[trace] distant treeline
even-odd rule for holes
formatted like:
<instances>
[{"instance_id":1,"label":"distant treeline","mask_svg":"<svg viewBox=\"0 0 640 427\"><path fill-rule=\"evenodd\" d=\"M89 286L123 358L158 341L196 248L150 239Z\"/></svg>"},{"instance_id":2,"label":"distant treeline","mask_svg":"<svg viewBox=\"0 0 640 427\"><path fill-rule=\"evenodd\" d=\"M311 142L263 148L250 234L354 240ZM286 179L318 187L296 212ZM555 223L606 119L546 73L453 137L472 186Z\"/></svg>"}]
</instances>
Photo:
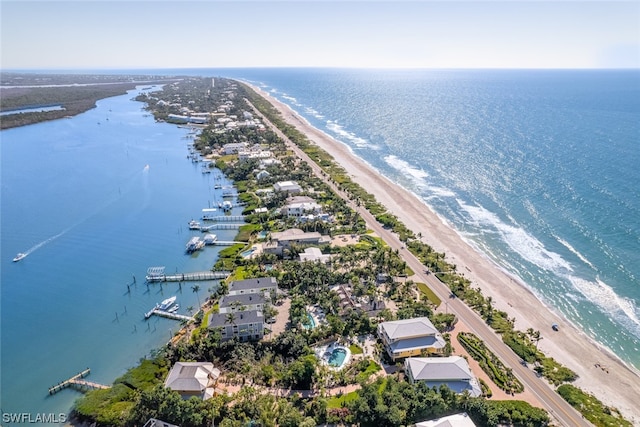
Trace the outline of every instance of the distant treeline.
<instances>
[{"instance_id":1,"label":"distant treeline","mask_svg":"<svg viewBox=\"0 0 640 427\"><path fill-rule=\"evenodd\" d=\"M53 106L63 106L63 110L9 114L0 117L0 129L6 129L76 115L95 107L97 100L123 94L141 84L152 84L172 82L178 79L177 77L141 75L137 76L129 75L36 74L0 73L0 80L3 86L0 90L0 112L30 108ZM52 87L46 85L88 85L86 86L58 86Z\"/></svg>"},{"instance_id":2,"label":"distant treeline","mask_svg":"<svg viewBox=\"0 0 640 427\"><path fill-rule=\"evenodd\" d=\"M21 113L4 115L0 120L0 128L4 129L72 116L88 110L95 107L97 100L109 97L125 94L127 90L135 88L135 83L124 83L120 84L93 86L48 87L34 88L16 88L0 90L0 111L5 111L46 106L60 105L65 109L50 111Z\"/></svg>"}]
</instances>

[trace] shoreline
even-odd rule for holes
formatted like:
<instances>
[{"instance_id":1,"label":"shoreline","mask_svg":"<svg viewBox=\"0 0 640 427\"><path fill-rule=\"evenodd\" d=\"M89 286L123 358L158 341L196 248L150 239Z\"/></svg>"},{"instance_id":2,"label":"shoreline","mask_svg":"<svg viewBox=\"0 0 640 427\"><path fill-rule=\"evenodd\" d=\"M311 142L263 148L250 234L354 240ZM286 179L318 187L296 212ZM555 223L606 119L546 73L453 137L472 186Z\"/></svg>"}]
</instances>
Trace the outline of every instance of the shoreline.
<instances>
[{"instance_id":1,"label":"shoreline","mask_svg":"<svg viewBox=\"0 0 640 427\"><path fill-rule=\"evenodd\" d=\"M331 155L338 164L348 171L350 178L372 195L412 231L422 233L422 241L429 244L434 250L446 253L447 262L456 264L473 285L480 288L485 296L492 296L495 308L506 312L516 319L516 329L523 330L530 328L541 331L543 338L539 344L540 350L577 373L579 377L573 384L594 395L604 403L617 409L634 424L640 423L640 409L636 407L640 398L640 376L637 370L629 366L611 351L595 341L568 321L553 308L541 301L527 285L475 248L428 206L426 202L414 193L393 182L368 163L356 155L350 147L316 128L290 107L254 85L243 81L281 113L284 120L306 135L308 139ZM552 332L550 326L553 321L562 325L560 332Z\"/></svg>"}]
</instances>

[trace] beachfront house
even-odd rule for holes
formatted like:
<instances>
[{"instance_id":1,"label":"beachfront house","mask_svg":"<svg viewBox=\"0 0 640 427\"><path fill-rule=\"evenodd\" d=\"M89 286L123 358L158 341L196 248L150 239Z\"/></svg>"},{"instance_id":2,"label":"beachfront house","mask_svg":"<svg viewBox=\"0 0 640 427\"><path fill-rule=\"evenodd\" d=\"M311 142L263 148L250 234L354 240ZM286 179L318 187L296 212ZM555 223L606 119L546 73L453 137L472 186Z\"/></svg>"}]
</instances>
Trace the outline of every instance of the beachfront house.
<instances>
[{"instance_id":1,"label":"beachfront house","mask_svg":"<svg viewBox=\"0 0 640 427\"><path fill-rule=\"evenodd\" d=\"M461 413L438 418L436 419L419 422L415 424L415 427L476 427L476 425L471 419L467 413Z\"/></svg>"},{"instance_id":2,"label":"beachfront house","mask_svg":"<svg viewBox=\"0 0 640 427\"><path fill-rule=\"evenodd\" d=\"M427 317L416 318L394 321L383 322L378 325L377 332L389 357L394 361L408 357L419 356L424 352L433 353L441 353L445 350L446 342L442 336Z\"/></svg>"},{"instance_id":3,"label":"beachfront house","mask_svg":"<svg viewBox=\"0 0 640 427\"><path fill-rule=\"evenodd\" d=\"M226 341L237 337L241 341L250 341L263 339L264 333L264 317L262 311L258 310L253 310L249 311L240 311L224 313L214 313L209 316L208 329L219 329L221 334L222 341Z\"/></svg>"},{"instance_id":4,"label":"beachfront house","mask_svg":"<svg viewBox=\"0 0 640 427\"><path fill-rule=\"evenodd\" d=\"M278 192L286 192L290 194L297 194L302 192L302 190L301 186L297 183L293 181L283 181L281 182L277 182L274 186L274 190Z\"/></svg>"},{"instance_id":5,"label":"beachfront house","mask_svg":"<svg viewBox=\"0 0 640 427\"><path fill-rule=\"evenodd\" d=\"M255 278L235 281L231 282L227 295L230 296L245 294L261 294L268 297L271 293L277 291L277 280L273 277L264 277L262 278Z\"/></svg>"},{"instance_id":6,"label":"beachfront house","mask_svg":"<svg viewBox=\"0 0 640 427\"><path fill-rule=\"evenodd\" d=\"M462 393L466 390L473 397L477 397L481 396L482 392L477 380L472 373L466 360L459 356L451 356L449 357L412 357L405 359L404 365L405 369L405 373L412 384L418 382L424 383L429 387L438 387L445 384L449 389L457 393Z\"/></svg>"},{"instance_id":7,"label":"beachfront house","mask_svg":"<svg viewBox=\"0 0 640 427\"><path fill-rule=\"evenodd\" d=\"M184 399L188 399L194 396L204 400L214 397L216 384L221 372L210 362L175 362L165 381L164 386L178 392Z\"/></svg>"}]
</instances>

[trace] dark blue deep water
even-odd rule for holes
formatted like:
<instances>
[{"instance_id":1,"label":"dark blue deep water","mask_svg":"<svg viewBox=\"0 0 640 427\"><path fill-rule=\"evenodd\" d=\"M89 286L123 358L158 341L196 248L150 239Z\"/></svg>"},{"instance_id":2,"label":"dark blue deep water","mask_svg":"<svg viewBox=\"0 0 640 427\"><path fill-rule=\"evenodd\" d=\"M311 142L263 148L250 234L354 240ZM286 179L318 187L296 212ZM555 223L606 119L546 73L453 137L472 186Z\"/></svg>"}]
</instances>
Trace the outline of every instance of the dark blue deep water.
<instances>
[{"instance_id":1,"label":"dark blue deep water","mask_svg":"<svg viewBox=\"0 0 640 427\"><path fill-rule=\"evenodd\" d=\"M640 369L640 71L356 70L288 69L224 69L216 70L143 70L147 72L234 77L261 86L324 132L341 141L378 171L416 193L466 240L508 272L520 278L543 301L632 366ZM164 297L177 294L182 307L196 304L196 295L187 287L180 293L176 285L153 286L148 293L140 281L148 265L189 271L209 268L216 256L210 248L195 259L182 254L189 234L185 223L215 199L209 177L186 160L186 130L153 121L129 95L101 101L96 109L74 118L2 132L2 410L6 412L66 411L78 394L70 390L47 399L46 387L88 366L92 368L91 379L108 383L152 349L166 342L177 323L164 319L152 321L150 329L141 319L142 313ZM16 265L10 261L16 253L29 250L29 257ZM125 293L133 274L139 279L137 287Z\"/></svg>"}]
</instances>

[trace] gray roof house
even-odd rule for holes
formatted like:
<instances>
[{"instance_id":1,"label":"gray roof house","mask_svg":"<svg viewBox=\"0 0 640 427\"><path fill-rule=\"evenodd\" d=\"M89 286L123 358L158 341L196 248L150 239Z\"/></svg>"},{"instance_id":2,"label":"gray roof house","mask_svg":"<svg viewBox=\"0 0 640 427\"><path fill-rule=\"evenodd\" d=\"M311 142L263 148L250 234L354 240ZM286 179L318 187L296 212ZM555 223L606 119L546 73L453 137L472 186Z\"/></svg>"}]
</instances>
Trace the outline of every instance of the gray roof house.
<instances>
[{"instance_id":1,"label":"gray roof house","mask_svg":"<svg viewBox=\"0 0 640 427\"><path fill-rule=\"evenodd\" d=\"M258 310L253 310L249 311L242 311L223 313L216 313L209 316L208 328L213 329L219 328L221 332L222 341L230 340L236 337L241 341L250 341L263 339L264 333L264 317L262 311Z\"/></svg>"},{"instance_id":2,"label":"gray roof house","mask_svg":"<svg viewBox=\"0 0 640 427\"><path fill-rule=\"evenodd\" d=\"M225 313L243 311L262 310L268 299L260 293L247 293L243 294L226 295L221 298L219 302L219 313Z\"/></svg>"},{"instance_id":3,"label":"gray roof house","mask_svg":"<svg viewBox=\"0 0 640 427\"><path fill-rule=\"evenodd\" d=\"M482 391L475 377L472 373L466 360L459 356L451 356L449 357L413 357L405 359L405 372L411 383L419 382L423 382L430 387L438 387L443 384L456 393L463 393L466 389L472 397L477 397L481 395Z\"/></svg>"},{"instance_id":4,"label":"gray roof house","mask_svg":"<svg viewBox=\"0 0 640 427\"><path fill-rule=\"evenodd\" d=\"M233 295L253 293L261 293L267 295L272 291L277 290L277 280L273 277L264 277L262 278L257 278L234 281L229 285L228 295Z\"/></svg>"},{"instance_id":5,"label":"gray roof house","mask_svg":"<svg viewBox=\"0 0 640 427\"><path fill-rule=\"evenodd\" d=\"M211 398L215 392L215 386L220 375L220 371L210 362L176 362L169 373L164 384L165 388L169 388L178 392L183 398L187 399L193 396L199 397L204 400Z\"/></svg>"},{"instance_id":6,"label":"gray roof house","mask_svg":"<svg viewBox=\"0 0 640 427\"><path fill-rule=\"evenodd\" d=\"M377 333L383 344L388 354L393 361L413 356L420 356L424 350L429 353L440 353L444 350L446 343L442 336L427 317L415 318L395 321L383 322L378 325Z\"/></svg>"}]
</instances>

